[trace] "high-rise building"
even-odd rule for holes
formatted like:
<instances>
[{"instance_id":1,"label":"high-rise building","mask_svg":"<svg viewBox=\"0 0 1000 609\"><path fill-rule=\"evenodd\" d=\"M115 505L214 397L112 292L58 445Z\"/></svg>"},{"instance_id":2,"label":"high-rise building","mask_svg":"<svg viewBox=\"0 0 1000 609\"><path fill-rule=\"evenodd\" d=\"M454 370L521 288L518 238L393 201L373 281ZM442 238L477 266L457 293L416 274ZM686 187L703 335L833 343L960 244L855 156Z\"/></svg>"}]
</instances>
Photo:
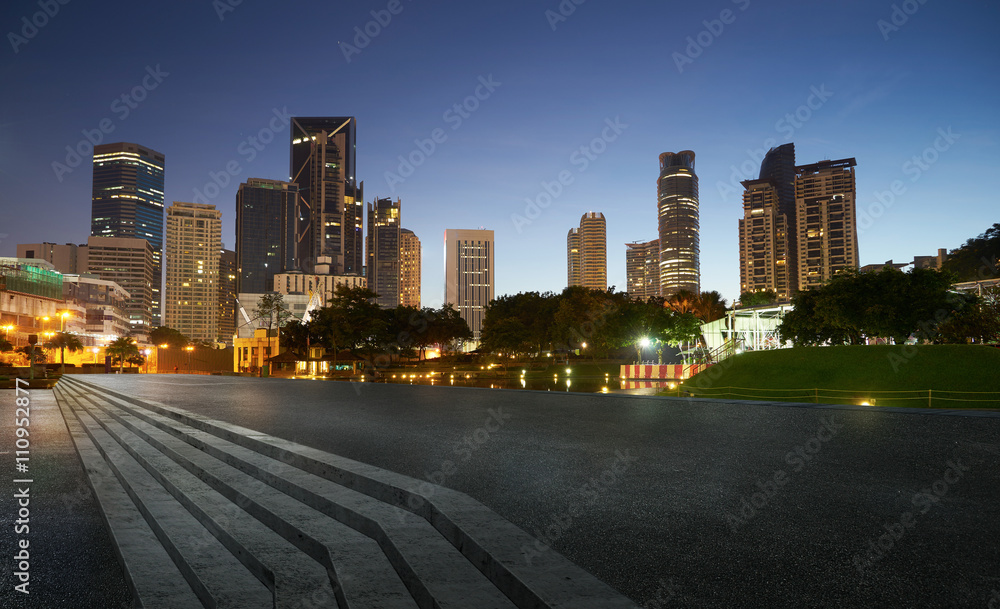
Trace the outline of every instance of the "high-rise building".
<instances>
[{"instance_id":1,"label":"high-rise building","mask_svg":"<svg viewBox=\"0 0 1000 609\"><path fill-rule=\"evenodd\" d=\"M164 316L165 325L177 330L192 340L216 341L218 337L219 297L219 261L222 248L221 231L221 213L214 205L182 202L175 202L167 211L166 252L166 282Z\"/></svg>"},{"instance_id":2,"label":"high-rise building","mask_svg":"<svg viewBox=\"0 0 1000 609\"><path fill-rule=\"evenodd\" d=\"M236 329L236 308L235 304L237 291L237 273L236 252L222 248L219 259L218 304L217 341L231 346Z\"/></svg>"},{"instance_id":3,"label":"high-rise building","mask_svg":"<svg viewBox=\"0 0 1000 609\"><path fill-rule=\"evenodd\" d=\"M698 180L695 170L695 153L689 150L676 153L667 152L660 155L660 175L658 181L658 218L660 253L660 285L661 295L668 298L679 291L686 290L696 294L700 293L699 236L699 205Z\"/></svg>"},{"instance_id":4,"label":"high-rise building","mask_svg":"<svg viewBox=\"0 0 1000 609\"><path fill-rule=\"evenodd\" d=\"M822 285L842 269L858 269L859 263L856 218L855 158L840 159L796 167L796 225L798 289L808 289Z\"/></svg>"},{"instance_id":5,"label":"high-rise building","mask_svg":"<svg viewBox=\"0 0 1000 609\"><path fill-rule=\"evenodd\" d=\"M77 310L80 323L76 324L79 337L84 346L104 345L118 337L127 335L131 330L129 320L125 311L131 295L115 282L101 279L93 274L63 274L63 297L66 303L66 308Z\"/></svg>"},{"instance_id":6,"label":"high-rise building","mask_svg":"<svg viewBox=\"0 0 1000 609\"><path fill-rule=\"evenodd\" d=\"M574 227L568 230L567 239L567 286L577 286L582 284L580 244L580 233L578 227Z\"/></svg>"},{"instance_id":7,"label":"high-rise building","mask_svg":"<svg viewBox=\"0 0 1000 609\"><path fill-rule=\"evenodd\" d=\"M770 290L776 294L778 302L787 303L796 290L797 270L792 262L795 240L789 215L781 211L780 191L777 183L771 178L742 181L745 191L743 197L744 217L738 221L740 244L740 272L741 292L756 292Z\"/></svg>"},{"instance_id":8,"label":"high-rise building","mask_svg":"<svg viewBox=\"0 0 1000 609\"><path fill-rule=\"evenodd\" d=\"M400 305L420 308L421 304L421 245L417 236L411 231L407 229L400 229L400 276L399 283Z\"/></svg>"},{"instance_id":9,"label":"high-rise building","mask_svg":"<svg viewBox=\"0 0 1000 609\"><path fill-rule=\"evenodd\" d=\"M368 203L367 274L368 287L378 295L376 301L381 308L395 308L400 302L400 242L401 200L394 202L387 198Z\"/></svg>"},{"instance_id":10,"label":"high-rise building","mask_svg":"<svg viewBox=\"0 0 1000 609\"><path fill-rule=\"evenodd\" d=\"M357 184L355 169L356 141L356 119L352 117L292 117L291 122L290 180L299 186L298 227L298 263L302 271L311 272L317 257L328 256L333 260L334 275L361 275L364 262L363 203L363 183Z\"/></svg>"},{"instance_id":11,"label":"high-rise building","mask_svg":"<svg viewBox=\"0 0 1000 609\"><path fill-rule=\"evenodd\" d=\"M47 242L31 244L17 244L17 257L24 259L37 259L44 260L52 264L58 272L65 274L76 274L86 271L86 246L69 243L65 244L58 244Z\"/></svg>"},{"instance_id":12,"label":"high-rise building","mask_svg":"<svg viewBox=\"0 0 1000 609\"><path fill-rule=\"evenodd\" d=\"M329 275L330 265L328 258L320 257L313 273L308 274L298 271L276 274L273 283L273 291L287 296L299 296L304 295L308 298L311 294L318 294L321 306L327 306L329 302L335 295L336 288L341 285L351 288L367 288L366 278L358 275Z\"/></svg>"},{"instance_id":13,"label":"high-rise building","mask_svg":"<svg viewBox=\"0 0 1000 609\"><path fill-rule=\"evenodd\" d=\"M659 281L659 240L655 239L647 242L626 243L626 258L627 292L631 298L645 301L652 297L660 296Z\"/></svg>"},{"instance_id":14,"label":"high-rise building","mask_svg":"<svg viewBox=\"0 0 1000 609\"><path fill-rule=\"evenodd\" d=\"M115 282L128 293L130 297L126 305L126 311L133 334L146 335L154 326L153 304L152 299L154 281L158 276L152 245L147 239L90 236L87 243L87 272L98 275L103 280Z\"/></svg>"},{"instance_id":15,"label":"high-rise building","mask_svg":"<svg viewBox=\"0 0 1000 609\"><path fill-rule=\"evenodd\" d=\"M237 281L236 292L264 293L270 290L275 274L298 270L297 253L298 186L293 183L255 178L251 178L240 186L236 196L236 253Z\"/></svg>"},{"instance_id":16,"label":"high-rise building","mask_svg":"<svg viewBox=\"0 0 1000 609\"><path fill-rule=\"evenodd\" d=\"M160 325L162 256L163 250L164 202L164 174L165 158L163 154L138 144L121 142L94 146L93 158L92 209L91 235L97 237L142 238L149 242L153 251L154 269L151 293L152 325Z\"/></svg>"},{"instance_id":17,"label":"high-rise building","mask_svg":"<svg viewBox=\"0 0 1000 609\"><path fill-rule=\"evenodd\" d=\"M607 266L606 221L602 212L588 212L581 217L579 229L570 229L567 239L568 269L568 286L580 286L603 291L607 289Z\"/></svg>"},{"instance_id":18,"label":"high-rise building","mask_svg":"<svg viewBox=\"0 0 1000 609\"><path fill-rule=\"evenodd\" d=\"M494 298L494 231L481 229L477 230L447 229L444 236L445 288L444 302L452 304L469 326L476 344L480 341L483 317L487 306Z\"/></svg>"}]
</instances>

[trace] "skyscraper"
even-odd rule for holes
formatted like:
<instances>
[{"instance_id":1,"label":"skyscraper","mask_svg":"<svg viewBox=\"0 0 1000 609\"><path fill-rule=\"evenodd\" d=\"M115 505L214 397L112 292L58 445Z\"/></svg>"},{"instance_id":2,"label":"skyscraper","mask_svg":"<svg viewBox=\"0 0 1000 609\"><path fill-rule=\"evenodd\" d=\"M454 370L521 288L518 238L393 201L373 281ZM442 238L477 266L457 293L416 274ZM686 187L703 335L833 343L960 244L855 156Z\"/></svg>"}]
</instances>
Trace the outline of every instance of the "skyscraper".
<instances>
[{"instance_id":1,"label":"skyscraper","mask_svg":"<svg viewBox=\"0 0 1000 609\"><path fill-rule=\"evenodd\" d=\"M236 329L236 310L235 305L237 290L237 273L236 254L233 250L221 249L219 261L218 298L218 306L217 341L231 346Z\"/></svg>"},{"instance_id":2,"label":"skyscraper","mask_svg":"<svg viewBox=\"0 0 1000 609\"><path fill-rule=\"evenodd\" d=\"M291 122L291 151L290 180L299 186L298 264L303 271L310 272L318 256L329 256L332 260L334 274L340 275L361 274L364 262L363 205L363 185L356 182L355 164L356 146L356 119L352 117L292 117Z\"/></svg>"},{"instance_id":3,"label":"skyscraper","mask_svg":"<svg viewBox=\"0 0 1000 609\"><path fill-rule=\"evenodd\" d=\"M830 279L837 271L848 268L858 268L859 264L856 216L855 158L827 161L796 167L796 214L798 289L807 289L821 285Z\"/></svg>"},{"instance_id":4,"label":"skyscraper","mask_svg":"<svg viewBox=\"0 0 1000 609\"><path fill-rule=\"evenodd\" d=\"M582 284L580 242L580 232L578 227L570 228L567 235L567 286L577 286Z\"/></svg>"},{"instance_id":5,"label":"skyscraper","mask_svg":"<svg viewBox=\"0 0 1000 609\"><path fill-rule=\"evenodd\" d=\"M778 184L771 178L742 181L745 191L743 197L744 217L738 221L740 244L740 272L741 292L756 292L770 290L776 294L778 302L788 302L796 290L797 272L792 262L795 239L791 228L794 216L782 212Z\"/></svg>"},{"instance_id":6,"label":"skyscraper","mask_svg":"<svg viewBox=\"0 0 1000 609\"><path fill-rule=\"evenodd\" d=\"M626 258L627 292L631 298L645 301L651 297L660 296L659 281L659 240L655 239L647 242L626 243Z\"/></svg>"},{"instance_id":7,"label":"skyscraper","mask_svg":"<svg viewBox=\"0 0 1000 609\"><path fill-rule=\"evenodd\" d=\"M175 202L167 211L166 252L166 282L164 315L165 325L177 330L192 340L216 341L218 337L219 295L219 261L222 248L221 231L221 214L214 205L179 202Z\"/></svg>"},{"instance_id":8,"label":"skyscraper","mask_svg":"<svg viewBox=\"0 0 1000 609\"><path fill-rule=\"evenodd\" d=\"M578 230L571 229L567 239L568 265L568 286L576 285L603 291L607 289L607 267L606 222L604 215L599 212L588 212L582 216Z\"/></svg>"},{"instance_id":9,"label":"skyscraper","mask_svg":"<svg viewBox=\"0 0 1000 609\"><path fill-rule=\"evenodd\" d=\"M274 180L251 178L240 186L236 196L236 239L237 293L264 293L270 291L275 274L297 270L297 222L298 188L296 184Z\"/></svg>"},{"instance_id":10,"label":"skyscraper","mask_svg":"<svg viewBox=\"0 0 1000 609\"><path fill-rule=\"evenodd\" d=\"M137 334L147 334L153 328L152 301L154 278L158 278L152 245L149 241L140 238L100 237L90 236L87 243L87 272L96 274L103 280L115 282L129 293L129 299L126 304L126 311L132 331Z\"/></svg>"},{"instance_id":11,"label":"skyscraper","mask_svg":"<svg viewBox=\"0 0 1000 609\"><path fill-rule=\"evenodd\" d=\"M91 236L103 237L140 238L149 241L153 251L154 268L151 298L151 319L154 326L160 325L161 280L164 210L164 174L165 158L163 154L138 144L121 142L94 146L93 156L92 219Z\"/></svg>"},{"instance_id":12,"label":"skyscraper","mask_svg":"<svg viewBox=\"0 0 1000 609\"><path fill-rule=\"evenodd\" d=\"M486 307L494 298L494 231L481 229L477 230L447 229L444 236L445 286L444 302L452 304L469 326L476 344L480 341L482 325Z\"/></svg>"},{"instance_id":13,"label":"skyscraper","mask_svg":"<svg viewBox=\"0 0 1000 609\"><path fill-rule=\"evenodd\" d=\"M399 283L400 305L421 308L421 245L417 236L411 231L407 229L400 229L400 278Z\"/></svg>"},{"instance_id":14,"label":"skyscraper","mask_svg":"<svg viewBox=\"0 0 1000 609\"><path fill-rule=\"evenodd\" d=\"M381 308L394 308L400 304L400 240L401 200L394 202L386 197L368 204L367 273L368 287L378 295L376 302Z\"/></svg>"},{"instance_id":15,"label":"skyscraper","mask_svg":"<svg viewBox=\"0 0 1000 609\"><path fill-rule=\"evenodd\" d=\"M660 175L658 181L658 216L660 255L660 285L661 295L668 298L682 289L700 294L699 235L699 213L698 180L695 170L695 153L689 150L676 153L667 152L660 155Z\"/></svg>"}]
</instances>

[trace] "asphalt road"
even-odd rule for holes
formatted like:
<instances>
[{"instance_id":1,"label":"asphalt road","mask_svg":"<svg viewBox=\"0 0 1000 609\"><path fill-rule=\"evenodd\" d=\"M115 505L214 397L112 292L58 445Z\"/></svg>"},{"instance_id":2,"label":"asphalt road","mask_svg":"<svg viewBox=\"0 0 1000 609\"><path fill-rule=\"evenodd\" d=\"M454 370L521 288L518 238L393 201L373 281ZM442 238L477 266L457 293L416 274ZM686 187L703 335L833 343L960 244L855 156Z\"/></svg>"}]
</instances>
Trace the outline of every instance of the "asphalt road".
<instances>
[{"instance_id":1,"label":"asphalt road","mask_svg":"<svg viewBox=\"0 0 1000 609\"><path fill-rule=\"evenodd\" d=\"M910 411L676 400L662 398L177 375L94 376L84 379L141 398L186 409L466 492L645 607L987 607L1000 588L1000 414L957 416ZM548 551L542 543L528 553Z\"/></svg>"}]
</instances>

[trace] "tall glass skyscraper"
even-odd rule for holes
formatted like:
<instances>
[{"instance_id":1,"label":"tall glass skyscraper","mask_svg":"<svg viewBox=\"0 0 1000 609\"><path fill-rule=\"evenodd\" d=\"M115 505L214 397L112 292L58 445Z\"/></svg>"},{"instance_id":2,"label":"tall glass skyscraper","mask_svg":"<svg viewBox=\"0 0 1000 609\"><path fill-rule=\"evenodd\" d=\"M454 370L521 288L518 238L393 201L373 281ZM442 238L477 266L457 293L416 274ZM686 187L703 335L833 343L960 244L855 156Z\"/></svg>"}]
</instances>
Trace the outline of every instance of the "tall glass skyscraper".
<instances>
[{"instance_id":1,"label":"tall glass skyscraper","mask_svg":"<svg viewBox=\"0 0 1000 609\"><path fill-rule=\"evenodd\" d=\"M298 262L302 271L311 272L316 259L321 256L329 256L333 262L331 272L337 275L360 275L364 264L363 203L363 184L357 184L355 170L356 140L356 119L352 117L292 117L291 122L290 180L299 186L299 233Z\"/></svg>"},{"instance_id":2,"label":"tall glass skyscraper","mask_svg":"<svg viewBox=\"0 0 1000 609\"><path fill-rule=\"evenodd\" d=\"M140 238L149 242L153 251L154 266L150 317L153 327L161 325L160 305L162 283L161 279L164 227L164 174L165 158L163 154L138 144L121 142L95 146L93 155L92 220L91 236L100 237Z\"/></svg>"},{"instance_id":3,"label":"tall glass skyscraper","mask_svg":"<svg viewBox=\"0 0 1000 609\"><path fill-rule=\"evenodd\" d=\"M658 216L660 259L660 285L661 295L668 298L679 291L684 290L700 294L699 233L699 209L698 180L695 170L695 153L689 150L676 153L667 152L660 155L660 176L658 180Z\"/></svg>"},{"instance_id":4,"label":"tall glass skyscraper","mask_svg":"<svg viewBox=\"0 0 1000 609\"><path fill-rule=\"evenodd\" d=\"M273 278L277 274L298 270L297 257L297 222L298 188L296 184L274 180L251 178L239 186L236 199L236 293L265 293L273 290Z\"/></svg>"},{"instance_id":5,"label":"tall glass skyscraper","mask_svg":"<svg viewBox=\"0 0 1000 609\"><path fill-rule=\"evenodd\" d=\"M383 308L394 308L400 304L400 274L401 200L394 202L390 199L384 198L368 204L367 280L369 289L379 294L376 303Z\"/></svg>"}]
</instances>

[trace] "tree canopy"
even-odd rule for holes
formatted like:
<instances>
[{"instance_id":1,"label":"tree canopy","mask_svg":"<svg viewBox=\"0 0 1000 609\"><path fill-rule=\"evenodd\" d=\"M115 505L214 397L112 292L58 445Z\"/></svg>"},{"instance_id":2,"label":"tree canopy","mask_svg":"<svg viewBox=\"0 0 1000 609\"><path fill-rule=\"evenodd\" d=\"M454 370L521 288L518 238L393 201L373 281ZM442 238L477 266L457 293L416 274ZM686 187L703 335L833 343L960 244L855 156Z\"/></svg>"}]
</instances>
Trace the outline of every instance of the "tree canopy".
<instances>
[{"instance_id":1,"label":"tree canopy","mask_svg":"<svg viewBox=\"0 0 1000 609\"><path fill-rule=\"evenodd\" d=\"M973 281L985 279L996 278L1000 273L998 262L1000 258L1000 223L996 223L977 237L968 239L965 244L956 249L949 252L947 260L943 264L942 270L954 274L957 281Z\"/></svg>"},{"instance_id":2,"label":"tree canopy","mask_svg":"<svg viewBox=\"0 0 1000 609\"><path fill-rule=\"evenodd\" d=\"M502 296L491 302L486 311L482 331L482 350L494 353L527 355L549 350L584 350L593 355L608 355L633 347L641 360L641 340L646 339L651 345L678 344L699 340L701 321L694 312L694 307L671 307L663 298L652 298L645 302L630 298L628 293L596 290L573 286L559 294L530 292ZM724 300L708 297L705 303L721 303L724 311ZM712 308L709 304L701 311ZM697 296L691 302L699 301Z\"/></svg>"},{"instance_id":3,"label":"tree canopy","mask_svg":"<svg viewBox=\"0 0 1000 609\"><path fill-rule=\"evenodd\" d=\"M797 345L838 344L863 344L868 338L891 338L899 345L913 335L923 338L935 338L939 324L957 311L965 309L976 299L972 296L950 292L951 276L945 273L924 269L913 269L907 273L888 267L876 272L842 271L821 287L798 292L792 298L793 310L786 314L778 330L782 338Z\"/></svg>"}]
</instances>

